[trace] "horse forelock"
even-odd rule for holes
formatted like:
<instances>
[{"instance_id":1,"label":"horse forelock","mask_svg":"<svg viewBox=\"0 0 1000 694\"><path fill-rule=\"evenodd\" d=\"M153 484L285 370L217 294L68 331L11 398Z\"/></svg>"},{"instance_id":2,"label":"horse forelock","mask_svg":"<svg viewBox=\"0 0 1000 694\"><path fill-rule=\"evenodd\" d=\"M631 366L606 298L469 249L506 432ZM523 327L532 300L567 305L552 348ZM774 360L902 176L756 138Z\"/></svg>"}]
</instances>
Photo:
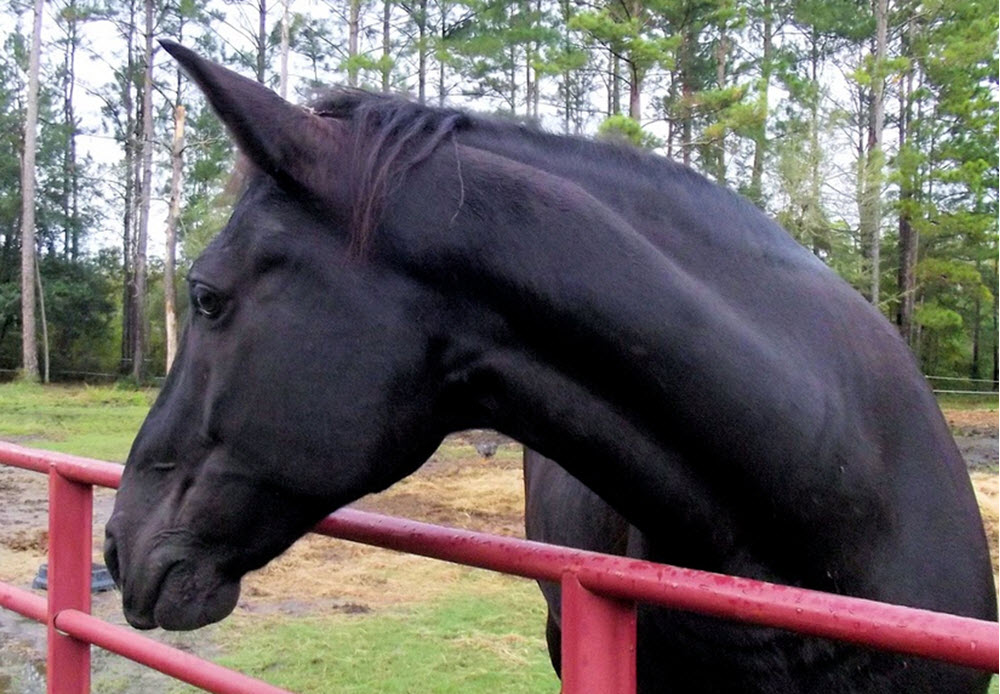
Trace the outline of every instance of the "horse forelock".
<instances>
[{"instance_id":1,"label":"horse forelock","mask_svg":"<svg viewBox=\"0 0 1000 694\"><path fill-rule=\"evenodd\" d=\"M356 257L362 257L369 247L373 233L389 199L408 171L431 155L441 143L450 137L470 119L460 111L423 106L398 97L371 93L355 89L345 89L328 93L313 102L310 107L318 115L339 120L349 125L349 150L346 179L349 183L350 221L350 252ZM338 162L340 168L346 162Z\"/></svg>"}]
</instances>

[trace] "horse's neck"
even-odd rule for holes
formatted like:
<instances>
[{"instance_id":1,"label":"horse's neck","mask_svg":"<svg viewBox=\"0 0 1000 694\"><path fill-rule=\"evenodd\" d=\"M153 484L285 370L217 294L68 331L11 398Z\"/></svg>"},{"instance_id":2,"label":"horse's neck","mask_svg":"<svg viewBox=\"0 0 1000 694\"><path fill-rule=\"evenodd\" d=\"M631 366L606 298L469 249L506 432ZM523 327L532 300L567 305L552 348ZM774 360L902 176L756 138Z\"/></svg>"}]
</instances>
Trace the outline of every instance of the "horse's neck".
<instances>
[{"instance_id":1,"label":"horse's neck","mask_svg":"<svg viewBox=\"0 0 1000 694\"><path fill-rule=\"evenodd\" d=\"M628 494L646 496L661 509L693 483L690 457L719 458L738 440L747 463L772 456L799 456L814 449L827 403L793 355L777 355L768 339L731 313L709 287L698 281L654 247L614 212L567 180L466 148L461 149L460 172L453 156L437 155L396 210L396 228L424 229L411 234L414 271L459 279L454 285L505 318L510 332L499 340L475 339L479 355L462 355L463 372L455 377L487 421L565 464L579 477L610 497ZM427 191L449 190L460 183L448 201ZM462 329L476 331L476 317L471 315Z\"/></svg>"},{"instance_id":2,"label":"horse's neck","mask_svg":"<svg viewBox=\"0 0 1000 694\"><path fill-rule=\"evenodd\" d=\"M738 272L749 255L766 254L804 263L800 248L785 232L765 218L747 202L731 192L713 184L694 171L674 161L612 144L541 134L528 136L506 124L475 123L458 135L462 143L526 165L572 182L615 211L660 250L686 262L685 268L695 275L708 271L714 273L721 263L731 263ZM732 291L729 298L739 300L747 288L744 282ZM729 278L718 272L716 289L722 293ZM814 271L819 270L820 263L816 261Z\"/></svg>"},{"instance_id":3,"label":"horse's neck","mask_svg":"<svg viewBox=\"0 0 1000 694\"><path fill-rule=\"evenodd\" d=\"M621 201L634 193L626 179L627 175L609 175L609 158L631 156L637 159L643 155L638 152L615 152L609 145L571 138L560 139L556 136L537 134L527 138L521 130L507 124L488 123L474 123L459 134L459 141L469 146L496 154L575 182L596 197L607 203ZM670 163L664 161L661 182L673 172L669 171Z\"/></svg>"}]
</instances>

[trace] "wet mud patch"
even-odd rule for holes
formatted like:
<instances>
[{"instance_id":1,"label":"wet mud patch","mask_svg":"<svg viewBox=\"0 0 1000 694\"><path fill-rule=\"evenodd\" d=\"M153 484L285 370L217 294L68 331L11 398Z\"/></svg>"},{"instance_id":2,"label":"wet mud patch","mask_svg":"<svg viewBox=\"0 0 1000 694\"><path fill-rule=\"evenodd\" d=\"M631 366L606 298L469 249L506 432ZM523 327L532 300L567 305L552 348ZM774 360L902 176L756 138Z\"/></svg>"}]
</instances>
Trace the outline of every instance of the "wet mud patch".
<instances>
[{"instance_id":1,"label":"wet mud patch","mask_svg":"<svg viewBox=\"0 0 1000 694\"><path fill-rule=\"evenodd\" d=\"M998 412L989 410L946 410L945 415L959 449L970 471L991 471L995 473L1000 469L1000 445L998 445Z\"/></svg>"}]
</instances>

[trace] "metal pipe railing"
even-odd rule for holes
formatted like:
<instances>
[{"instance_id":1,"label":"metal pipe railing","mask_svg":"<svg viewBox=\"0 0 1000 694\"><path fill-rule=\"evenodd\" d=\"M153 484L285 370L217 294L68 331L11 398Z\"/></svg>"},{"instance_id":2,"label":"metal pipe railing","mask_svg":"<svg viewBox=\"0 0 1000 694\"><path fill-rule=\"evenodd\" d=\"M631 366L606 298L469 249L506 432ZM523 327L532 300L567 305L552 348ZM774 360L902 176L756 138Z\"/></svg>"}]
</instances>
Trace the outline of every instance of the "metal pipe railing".
<instances>
[{"instance_id":1,"label":"metal pipe railing","mask_svg":"<svg viewBox=\"0 0 1000 694\"><path fill-rule=\"evenodd\" d=\"M996 623L745 579L450 528L344 508L320 522L313 531L326 535L526 577L562 583L563 593L563 691L567 694L596 691L635 692L635 604L642 602L930 658L996 672L1000 663L1000 637ZM0 582L0 606L48 624L48 671L49 693L80 694L89 691L89 646L95 644L194 685L218 692L259 692L269 694L284 691L90 616L92 484L117 488L123 467L119 465L0 443L0 462L50 475L49 600Z\"/></svg>"}]
</instances>

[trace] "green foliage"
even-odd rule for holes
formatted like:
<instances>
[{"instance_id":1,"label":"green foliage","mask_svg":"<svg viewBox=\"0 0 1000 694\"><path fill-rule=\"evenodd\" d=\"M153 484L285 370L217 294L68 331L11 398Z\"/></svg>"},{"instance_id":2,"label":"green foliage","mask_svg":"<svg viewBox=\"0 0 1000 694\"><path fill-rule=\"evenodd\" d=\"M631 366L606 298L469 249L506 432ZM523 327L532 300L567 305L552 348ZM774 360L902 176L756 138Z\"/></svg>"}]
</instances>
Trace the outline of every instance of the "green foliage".
<instances>
[{"instance_id":1,"label":"green foliage","mask_svg":"<svg viewBox=\"0 0 1000 694\"><path fill-rule=\"evenodd\" d=\"M73 372L113 372L117 362L115 335L112 323L116 313L117 290L113 267L109 267L107 256L98 260L85 259L75 262L56 256L44 256L39 267L43 285L50 346L52 373L57 378L71 376ZM0 282L0 369L17 369L21 361L20 299L20 267L7 282Z\"/></svg>"},{"instance_id":2,"label":"green foliage","mask_svg":"<svg viewBox=\"0 0 1000 694\"><path fill-rule=\"evenodd\" d=\"M930 365L934 373L956 373L961 365L969 357L965 352L962 337L963 318L957 311L934 303L926 303L917 307L915 314L915 322L924 328L921 337L920 349L923 362Z\"/></svg>"},{"instance_id":3,"label":"green foliage","mask_svg":"<svg viewBox=\"0 0 1000 694\"><path fill-rule=\"evenodd\" d=\"M631 8L626 10L623 4L611 3L592 11L578 13L569 23L570 28L581 31L592 40L609 48L626 59L641 76L657 64L669 69L675 64L674 52L680 44L679 37L665 35L656 28L655 15L657 3L633 2Z\"/></svg>"},{"instance_id":4,"label":"green foliage","mask_svg":"<svg viewBox=\"0 0 1000 694\"><path fill-rule=\"evenodd\" d=\"M390 72L392 89L417 94L418 75L427 101L454 99L476 110L503 111L570 132L621 136L641 147L656 147L766 206L795 237L856 287L865 287L855 196L859 176L880 182L883 310L891 315L901 303L899 217L919 236L916 304L926 307L913 344L926 371L989 372L995 343L998 182L998 14L986 0L937 0L893 4L887 57L876 65L870 56L875 24L871 3L864 0L630 0L584 4L561 0L420 0L410 3L389 2L390 56L383 55L380 3L363 2L359 53L348 57L343 5L296 6L290 20L292 70L303 98L315 87L343 82L350 71L365 85L381 87L382 71ZM129 179L124 152L136 142L137 87L141 82L141 4L59 0L46 27L38 153L37 230L53 345L53 369L112 370L120 358L123 283L130 260L122 243L123 220L136 211L126 196ZM25 92L27 4L0 9L8 28L0 48L0 369L18 364L20 215L19 166ZM229 138L193 86L182 80L187 121L178 277L225 223L233 197L224 193L236 160ZM258 8L239 3L185 0L154 4L159 30L249 74L257 73ZM174 63L156 60L154 180L158 193L167 190L170 107L178 82ZM867 106L873 78L886 79L884 157L851 171L849 161L867 141ZM87 92L101 104L100 116L66 106L83 81L73 79L72 53L103 65L99 75L87 75ZM275 84L281 7L269 2L264 20L266 82ZM82 155L70 162L71 143L94 133L121 158L97 168ZM155 271L149 300L153 350L162 349L162 289ZM623 117L632 85L642 92L638 119ZM961 316L961 325L945 329L929 306ZM155 213L150 250L159 253ZM112 32L88 32L95 19ZM904 124L903 142L894 141L900 123ZM118 255L99 252L114 242Z\"/></svg>"},{"instance_id":5,"label":"green foliage","mask_svg":"<svg viewBox=\"0 0 1000 694\"><path fill-rule=\"evenodd\" d=\"M90 260L74 262L58 257L45 257L39 267L44 283L46 311L50 325L49 334L52 370L56 372L108 372L114 369L117 344L108 336L113 334L111 323L115 316L116 298L116 279L111 268L104 264Z\"/></svg>"},{"instance_id":6,"label":"green foliage","mask_svg":"<svg viewBox=\"0 0 1000 694\"><path fill-rule=\"evenodd\" d=\"M925 328L945 334L954 334L961 328L963 323L962 316L957 312L933 303L928 303L916 308L916 321Z\"/></svg>"},{"instance_id":7,"label":"green foliage","mask_svg":"<svg viewBox=\"0 0 1000 694\"><path fill-rule=\"evenodd\" d=\"M662 142L652 134L644 131L639 122L625 115L617 114L609 117L602 122L598 129L598 136L611 140L619 139L641 148L651 150L661 146Z\"/></svg>"}]
</instances>

